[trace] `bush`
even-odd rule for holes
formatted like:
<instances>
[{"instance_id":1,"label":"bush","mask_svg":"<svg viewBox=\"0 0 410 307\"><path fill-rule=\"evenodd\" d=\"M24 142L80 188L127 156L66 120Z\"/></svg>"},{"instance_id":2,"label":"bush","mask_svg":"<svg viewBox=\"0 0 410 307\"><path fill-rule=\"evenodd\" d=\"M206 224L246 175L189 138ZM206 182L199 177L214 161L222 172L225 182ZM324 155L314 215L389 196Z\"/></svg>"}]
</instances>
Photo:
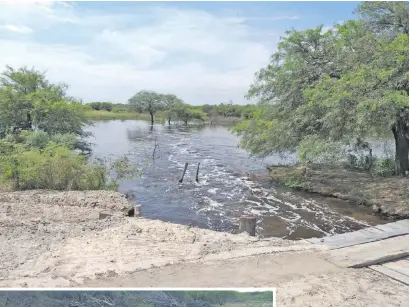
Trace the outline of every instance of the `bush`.
<instances>
[{"instance_id":1,"label":"bush","mask_svg":"<svg viewBox=\"0 0 410 307\"><path fill-rule=\"evenodd\" d=\"M107 188L107 168L102 164L90 163L86 163L86 156L76 153L66 146L51 142L43 150L36 148L27 149L19 144L8 146L9 154L0 157L0 167L2 171L1 178L3 182L13 181L15 189L19 189L23 190L32 189L77 190L95 190Z\"/></svg>"},{"instance_id":2,"label":"bush","mask_svg":"<svg viewBox=\"0 0 410 307\"><path fill-rule=\"evenodd\" d=\"M81 139L73 133L65 133L63 134L59 133L51 135L42 130L22 130L19 134L15 134L7 135L4 140L12 143L25 145L26 148L43 149L51 142L57 143L65 146L72 150L78 150L82 153L88 154L91 150L89 143Z\"/></svg>"},{"instance_id":3,"label":"bush","mask_svg":"<svg viewBox=\"0 0 410 307\"><path fill-rule=\"evenodd\" d=\"M392 157L388 157L384 158L374 158L373 162L373 166L371 170L371 174L378 176L382 176L386 177L394 175L396 173L395 168L395 159Z\"/></svg>"},{"instance_id":4,"label":"bush","mask_svg":"<svg viewBox=\"0 0 410 307\"><path fill-rule=\"evenodd\" d=\"M110 189L117 190L120 181L140 176L141 170L126 157L120 158L112 161L110 160L105 161L99 160L89 162L87 156L73 151L68 145L50 141L44 149L34 147L28 148L23 144L15 144L4 140L0 140L0 180L4 183L12 183L15 190L43 189L64 190L91 190Z\"/></svg>"},{"instance_id":5,"label":"bush","mask_svg":"<svg viewBox=\"0 0 410 307\"><path fill-rule=\"evenodd\" d=\"M46 147L50 140L49 136L46 132L39 130L37 130L32 132L30 131L25 131L22 135L22 136L25 140L25 144L29 147L34 148L38 148L42 149Z\"/></svg>"}]
</instances>

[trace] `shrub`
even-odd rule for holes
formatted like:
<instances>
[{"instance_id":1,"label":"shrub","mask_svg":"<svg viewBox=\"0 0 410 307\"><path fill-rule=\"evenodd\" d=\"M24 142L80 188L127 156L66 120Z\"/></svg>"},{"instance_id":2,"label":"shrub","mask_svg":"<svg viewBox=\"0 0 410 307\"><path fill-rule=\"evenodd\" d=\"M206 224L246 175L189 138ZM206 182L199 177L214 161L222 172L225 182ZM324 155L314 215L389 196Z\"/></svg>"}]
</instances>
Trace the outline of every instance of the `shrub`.
<instances>
[{"instance_id":1,"label":"shrub","mask_svg":"<svg viewBox=\"0 0 410 307\"><path fill-rule=\"evenodd\" d=\"M371 174L378 176L382 176L386 177L394 175L396 173L395 166L395 159L392 157L387 157L383 158L374 158L373 162L373 166L371 170Z\"/></svg>"},{"instance_id":2,"label":"shrub","mask_svg":"<svg viewBox=\"0 0 410 307\"><path fill-rule=\"evenodd\" d=\"M68 189L79 190L96 190L105 188L107 180L107 169L103 164L90 163L86 163L86 156L76 153L66 146L51 141L44 149L34 148L27 149L19 144L12 144L8 146L8 154L0 156L0 167L2 170L1 178L3 182L13 181L15 189L47 189L64 190Z\"/></svg>"},{"instance_id":3,"label":"shrub","mask_svg":"<svg viewBox=\"0 0 410 307\"><path fill-rule=\"evenodd\" d=\"M140 176L141 170L126 157L113 160L102 161L104 160L87 161L87 156L76 152L64 144L53 142L49 142L45 148L28 148L21 144L15 144L2 140L0 143L0 178L3 183L12 183L15 190L42 189L65 190L90 190L111 189L115 190L118 188L120 181Z\"/></svg>"},{"instance_id":4,"label":"shrub","mask_svg":"<svg viewBox=\"0 0 410 307\"><path fill-rule=\"evenodd\" d=\"M37 130L35 131L24 131L26 132L22 134L22 136L25 140L25 144L29 147L42 149L46 147L50 140L49 135L45 132L41 130Z\"/></svg>"}]
</instances>

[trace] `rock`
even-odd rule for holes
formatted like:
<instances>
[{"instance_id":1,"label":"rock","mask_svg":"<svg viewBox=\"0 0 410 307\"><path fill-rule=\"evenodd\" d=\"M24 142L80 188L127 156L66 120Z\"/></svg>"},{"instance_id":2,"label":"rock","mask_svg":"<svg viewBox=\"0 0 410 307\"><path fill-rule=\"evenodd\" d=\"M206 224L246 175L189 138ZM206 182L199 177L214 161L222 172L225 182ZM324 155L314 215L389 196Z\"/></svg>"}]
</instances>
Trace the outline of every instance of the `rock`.
<instances>
[{"instance_id":1,"label":"rock","mask_svg":"<svg viewBox=\"0 0 410 307\"><path fill-rule=\"evenodd\" d=\"M102 219L108 218L106 217L110 217L113 215L108 213L102 212L99 213L99 217L100 221Z\"/></svg>"}]
</instances>

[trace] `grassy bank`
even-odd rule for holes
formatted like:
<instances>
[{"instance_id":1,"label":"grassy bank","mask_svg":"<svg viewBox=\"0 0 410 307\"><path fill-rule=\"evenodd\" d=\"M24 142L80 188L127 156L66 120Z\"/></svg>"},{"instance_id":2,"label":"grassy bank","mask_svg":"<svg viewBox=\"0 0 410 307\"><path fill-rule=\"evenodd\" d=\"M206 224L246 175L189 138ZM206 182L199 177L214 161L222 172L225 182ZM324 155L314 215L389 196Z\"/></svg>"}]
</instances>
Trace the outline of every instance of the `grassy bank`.
<instances>
[{"instance_id":1,"label":"grassy bank","mask_svg":"<svg viewBox=\"0 0 410 307\"><path fill-rule=\"evenodd\" d=\"M243 120L241 117L228 117L218 116L214 116L209 118L208 123L210 124L226 126L230 126L235 125L239 123Z\"/></svg>"},{"instance_id":2,"label":"grassy bank","mask_svg":"<svg viewBox=\"0 0 410 307\"><path fill-rule=\"evenodd\" d=\"M366 172L357 170L347 169L341 166L333 165L312 165L306 166L296 165L294 166L272 166L268 167L269 172L272 179L288 187L332 197L339 198L360 205L371 206L374 212L392 218L408 218L409 214L408 188L409 182L409 178L399 177L385 177L373 176Z\"/></svg>"},{"instance_id":3,"label":"grassy bank","mask_svg":"<svg viewBox=\"0 0 410 307\"><path fill-rule=\"evenodd\" d=\"M150 118L148 114L139 114L135 112L112 112L101 110L88 110L84 112L87 119L96 120L149 120Z\"/></svg>"}]
</instances>

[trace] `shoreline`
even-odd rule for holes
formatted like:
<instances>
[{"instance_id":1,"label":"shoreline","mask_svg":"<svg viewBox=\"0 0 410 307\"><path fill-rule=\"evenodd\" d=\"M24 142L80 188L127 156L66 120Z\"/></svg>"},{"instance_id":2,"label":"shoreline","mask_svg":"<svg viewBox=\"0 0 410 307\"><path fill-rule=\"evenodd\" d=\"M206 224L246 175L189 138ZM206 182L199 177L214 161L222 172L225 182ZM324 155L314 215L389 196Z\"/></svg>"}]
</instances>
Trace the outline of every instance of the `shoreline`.
<instances>
[{"instance_id":1,"label":"shoreline","mask_svg":"<svg viewBox=\"0 0 410 307\"><path fill-rule=\"evenodd\" d=\"M302 240L297 241L251 237L246 234L232 234L154 220L126 216L130 204L121 193L107 191L76 191L64 192L31 190L22 192L0 193L0 254L3 264L0 268L0 287L69 287L82 284L86 281L184 263L200 263L215 262L264 254L277 254L302 251L316 251L324 249ZM109 214L104 218L100 218L99 213Z\"/></svg>"},{"instance_id":2,"label":"shoreline","mask_svg":"<svg viewBox=\"0 0 410 307\"><path fill-rule=\"evenodd\" d=\"M107 191L76 191L64 192L32 190L21 192L0 193L0 257L2 261L0 268L0 287L27 288L55 288L160 287L182 288L187 287L278 287L278 303L284 306L301 307L308 303L313 306L343 305L351 297L360 306L374 305L374 300L381 303L376 306L400 305L408 301L408 287L381 274L368 269L342 268L326 260L327 248L304 240L294 241L278 239L263 239L242 234L232 234L154 220L126 216L130 204L121 193ZM100 213L109 214L102 219Z\"/></svg>"},{"instance_id":3,"label":"shoreline","mask_svg":"<svg viewBox=\"0 0 410 307\"><path fill-rule=\"evenodd\" d=\"M363 171L347 169L341 166L329 165L311 165L307 166L295 165L288 166L282 165L271 165L267 167L271 179L286 187L302 191L344 200L356 205L371 207L373 212L389 220L409 219L408 189L409 179L402 177L374 177Z\"/></svg>"}]
</instances>

